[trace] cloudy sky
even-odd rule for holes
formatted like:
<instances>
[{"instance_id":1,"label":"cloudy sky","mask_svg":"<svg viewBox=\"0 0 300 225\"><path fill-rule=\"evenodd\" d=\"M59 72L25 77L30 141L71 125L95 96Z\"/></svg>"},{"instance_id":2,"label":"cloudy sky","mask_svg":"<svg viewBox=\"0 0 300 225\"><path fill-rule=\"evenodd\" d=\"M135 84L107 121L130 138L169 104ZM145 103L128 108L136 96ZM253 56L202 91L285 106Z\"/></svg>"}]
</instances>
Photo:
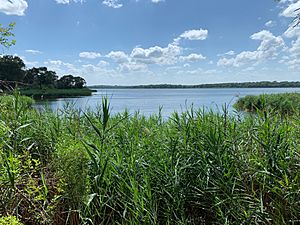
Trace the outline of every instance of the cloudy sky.
<instances>
[{"instance_id":1,"label":"cloudy sky","mask_svg":"<svg viewBox=\"0 0 300 225\"><path fill-rule=\"evenodd\" d=\"M300 80L300 29L289 26L296 14L295 9L300 8L300 0L284 0L280 3L270 0L134 0L0 0L0 21L4 26L11 22L16 22L15 33L17 44L8 50L2 50L6 54L15 54L23 58L28 68L44 66L56 71L59 75L70 74L83 76L91 84L117 84L122 85L160 83L189 84L270 80Z\"/></svg>"}]
</instances>

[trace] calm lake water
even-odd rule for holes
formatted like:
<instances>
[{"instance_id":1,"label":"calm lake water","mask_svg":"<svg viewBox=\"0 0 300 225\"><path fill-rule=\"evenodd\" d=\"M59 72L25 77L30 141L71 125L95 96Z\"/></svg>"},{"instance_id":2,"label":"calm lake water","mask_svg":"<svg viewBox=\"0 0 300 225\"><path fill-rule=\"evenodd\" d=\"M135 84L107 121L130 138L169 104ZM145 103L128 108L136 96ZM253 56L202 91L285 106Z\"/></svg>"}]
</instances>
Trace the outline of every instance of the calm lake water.
<instances>
[{"instance_id":1,"label":"calm lake water","mask_svg":"<svg viewBox=\"0 0 300 225\"><path fill-rule=\"evenodd\" d=\"M63 109L67 104L71 104L78 109L87 109L96 110L101 104L101 100L103 96L107 96L110 100L111 108L112 113L124 112L126 108L131 113L138 111L142 114L147 115L155 114L159 111L159 107L162 107L162 113L165 118L170 115L175 111L180 112L184 111L192 105L195 108L199 108L211 109L215 111L220 110L225 104L229 106L229 110L233 110L232 106L238 98L248 95L258 95L264 93L266 93L300 92L300 88L232 88L228 89L98 89L92 96L77 98L64 98L48 101L40 101L36 103L37 108L42 108L47 105L49 107L53 110Z\"/></svg>"}]
</instances>

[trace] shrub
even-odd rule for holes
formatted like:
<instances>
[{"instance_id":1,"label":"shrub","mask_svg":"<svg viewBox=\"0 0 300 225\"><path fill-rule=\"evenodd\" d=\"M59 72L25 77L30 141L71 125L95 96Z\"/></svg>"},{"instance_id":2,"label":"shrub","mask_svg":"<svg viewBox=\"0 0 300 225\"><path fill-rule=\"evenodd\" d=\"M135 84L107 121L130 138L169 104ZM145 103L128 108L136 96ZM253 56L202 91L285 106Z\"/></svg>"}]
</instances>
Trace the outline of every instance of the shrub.
<instances>
[{"instance_id":1,"label":"shrub","mask_svg":"<svg viewBox=\"0 0 300 225\"><path fill-rule=\"evenodd\" d=\"M23 225L16 217L12 216L6 216L4 217L0 217L0 224L3 225Z\"/></svg>"}]
</instances>

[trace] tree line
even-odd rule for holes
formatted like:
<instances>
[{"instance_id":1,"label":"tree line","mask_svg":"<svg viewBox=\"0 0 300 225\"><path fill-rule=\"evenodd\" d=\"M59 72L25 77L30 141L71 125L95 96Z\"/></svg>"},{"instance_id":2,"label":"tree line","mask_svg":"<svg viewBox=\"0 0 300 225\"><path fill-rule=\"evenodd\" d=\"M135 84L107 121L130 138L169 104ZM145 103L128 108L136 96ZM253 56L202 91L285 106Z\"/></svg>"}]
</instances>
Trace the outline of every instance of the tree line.
<instances>
[{"instance_id":1,"label":"tree line","mask_svg":"<svg viewBox=\"0 0 300 225\"><path fill-rule=\"evenodd\" d=\"M84 78L77 76L69 75L65 75L59 78L55 71L48 70L48 67L42 67L26 69L26 66L24 62L20 57L16 56L9 55L5 55L0 57L0 81L4 83L8 82L12 87L17 85L22 87L37 88L41 89L44 88L57 88L61 89L82 88L87 84Z\"/></svg>"},{"instance_id":2,"label":"tree line","mask_svg":"<svg viewBox=\"0 0 300 225\"><path fill-rule=\"evenodd\" d=\"M92 88L103 88L110 89L108 88L119 89L159 89L166 89L170 88L174 89L193 88L299 88L300 86L300 82L298 81L284 81L280 82L274 81L261 81L257 82L247 82L239 83L235 82L231 83L224 83L202 84L193 85L169 84L159 84L139 85L133 86L103 85L96 85L90 87Z\"/></svg>"}]
</instances>

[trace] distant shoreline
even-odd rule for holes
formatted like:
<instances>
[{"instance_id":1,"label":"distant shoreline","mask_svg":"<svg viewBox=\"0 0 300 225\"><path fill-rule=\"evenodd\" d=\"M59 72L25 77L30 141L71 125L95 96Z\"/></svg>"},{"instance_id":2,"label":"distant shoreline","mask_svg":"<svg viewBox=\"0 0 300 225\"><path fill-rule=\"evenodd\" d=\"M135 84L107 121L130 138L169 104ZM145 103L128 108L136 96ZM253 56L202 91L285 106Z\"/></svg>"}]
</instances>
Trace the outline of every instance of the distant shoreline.
<instances>
[{"instance_id":1,"label":"distant shoreline","mask_svg":"<svg viewBox=\"0 0 300 225\"><path fill-rule=\"evenodd\" d=\"M89 88L104 89L186 89L207 88L300 88L300 81L290 82L285 81L281 82L275 82L264 81L260 82L255 82L233 83L222 83L208 84L188 85L184 85L164 84L160 84L138 85L126 86L116 85L94 85L88 86Z\"/></svg>"},{"instance_id":2,"label":"distant shoreline","mask_svg":"<svg viewBox=\"0 0 300 225\"><path fill-rule=\"evenodd\" d=\"M27 96L31 97L35 99L47 99L66 98L76 97L91 96L93 91L94 93L95 91L96 90L92 90L86 87L82 88L76 88L64 89L52 88L36 89L38 88L21 89L19 90L21 94Z\"/></svg>"}]
</instances>

